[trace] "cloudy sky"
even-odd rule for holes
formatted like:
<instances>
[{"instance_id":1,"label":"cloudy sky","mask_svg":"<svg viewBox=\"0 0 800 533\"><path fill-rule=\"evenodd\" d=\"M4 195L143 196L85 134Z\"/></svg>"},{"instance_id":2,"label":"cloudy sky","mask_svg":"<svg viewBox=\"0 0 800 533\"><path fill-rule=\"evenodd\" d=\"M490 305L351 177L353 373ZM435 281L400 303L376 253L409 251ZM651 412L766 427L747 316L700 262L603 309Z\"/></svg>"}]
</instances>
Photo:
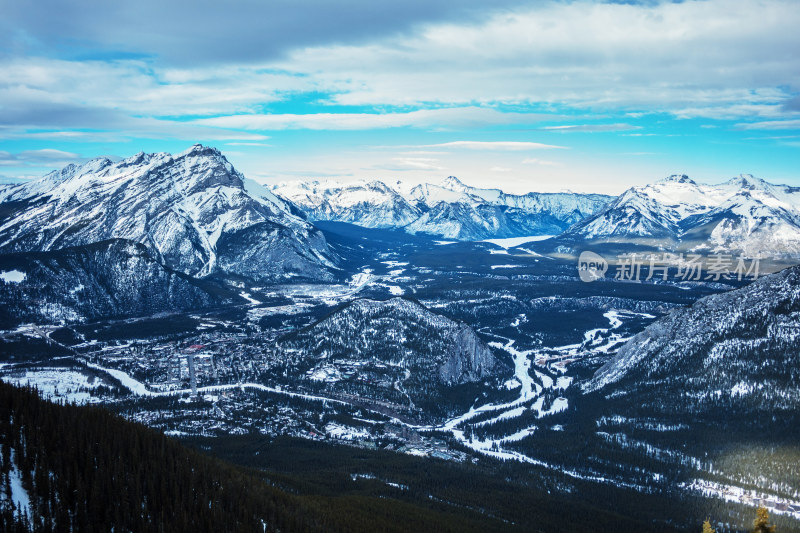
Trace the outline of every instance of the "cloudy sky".
<instances>
[{"instance_id":1,"label":"cloudy sky","mask_svg":"<svg viewBox=\"0 0 800 533\"><path fill-rule=\"evenodd\" d=\"M142 150L178 152L197 142L218 146L243 173L265 183L308 177L372 178L435 181L452 174L471 184L500 186L514 192L572 190L618 193L626 187L683 172L701 181L719 182L739 173L751 173L771 181L800 185L800 5L797 0L705 0L680 2L496 1L459 0L406 0L399 2L306 0L190 1L142 0L135 2L44 0L35 3L0 0L0 177L6 180L37 176L63 165L100 155L126 157Z\"/></svg>"}]
</instances>

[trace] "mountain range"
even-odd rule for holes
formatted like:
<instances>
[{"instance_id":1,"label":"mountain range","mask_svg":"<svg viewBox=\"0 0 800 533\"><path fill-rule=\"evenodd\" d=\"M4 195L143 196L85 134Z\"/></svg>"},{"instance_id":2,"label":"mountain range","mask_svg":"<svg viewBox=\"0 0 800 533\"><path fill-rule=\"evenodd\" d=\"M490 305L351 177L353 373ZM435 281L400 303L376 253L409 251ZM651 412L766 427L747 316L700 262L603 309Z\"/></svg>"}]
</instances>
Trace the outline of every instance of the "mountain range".
<instances>
[{"instance_id":1,"label":"mountain range","mask_svg":"<svg viewBox=\"0 0 800 533\"><path fill-rule=\"evenodd\" d=\"M413 234L424 234L465 241L485 239L560 233L575 223L597 212L614 197L604 195L565 193L530 193L523 195L508 194L498 189L483 189L467 186L451 175L437 184L423 184L411 187L400 182L389 184L378 181L358 182L347 185L335 182L301 181L284 183L270 188L276 195L293 203L313 221L332 221L347 222L371 228L398 228Z\"/></svg>"},{"instance_id":2,"label":"mountain range","mask_svg":"<svg viewBox=\"0 0 800 533\"><path fill-rule=\"evenodd\" d=\"M651 245L663 249L681 252L728 253L777 258L800 256L800 188L772 184L751 175L741 175L718 185L700 185L684 175L674 175L650 185L630 188L600 211L572 226L561 236L561 240L594 243L618 243Z\"/></svg>"},{"instance_id":3,"label":"mountain range","mask_svg":"<svg viewBox=\"0 0 800 533\"><path fill-rule=\"evenodd\" d=\"M242 176L217 149L196 145L178 155L141 153L116 162L104 157L64 168L27 183L0 186L0 254L4 259L2 272L27 273L27 282L6 283L1 297L17 319L70 321L217 305L238 298L218 285L195 282L220 278L265 283L294 280L329 281L339 276L346 251L332 248L312 221L340 221L370 228L386 228L456 240L557 235L529 246L538 253L574 251L591 244L634 245L679 252L736 254L789 259L800 257L800 188L773 184L746 174L718 185L702 185L681 174L644 186L632 187L616 198L597 194L551 193L507 194L501 190L471 187L451 176L436 184L413 185L375 181L346 184L297 181L267 188ZM37 287L64 287L46 291Z\"/></svg>"},{"instance_id":4,"label":"mountain range","mask_svg":"<svg viewBox=\"0 0 800 533\"><path fill-rule=\"evenodd\" d=\"M674 175L648 185L632 187L616 197L597 194L547 193L507 194L500 190L471 187L451 176L436 184L423 184L412 187L399 182L389 184L375 181L348 184L314 181L286 183L271 187L272 192L297 206L311 221L340 221L371 228L395 228L414 234L425 234L447 239L469 241L497 238L552 235L557 237L539 246L563 252L587 244L635 245L676 252L741 254L748 257L793 258L800 256L800 188L769 183L762 179L744 174L717 185L698 184L685 175Z\"/></svg>"},{"instance_id":5,"label":"mountain range","mask_svg":"<svg viewBox=\"0 0 800 533\"><path fill-rule=\"evenodd\" d=\"M191 276L230 275L266 282L300 278L331 280L339 258L312 223L318 221L345 222L369 228L390 228L452 240L471 241L507 237L557 236L541 246L567 251L583 244L645 245L662 250L702 253L729 253L787 259L800 256L800 188L773 184L746 174L717 185L698 184L684 175L674 175L649 185L632 187L616 197L598 194L548 193L507 194L501 190L470 187L451 175L437 184L410 185L402 182L361 181L352 183L297 181L266 187L244 177L214 148L197 145L178 155L140 153L117 162L97 157L82 165L70 165L34 181L0 187L0 253L48 251L118 238L142 243L159 263Z\"/></svg>"}]
</instances>

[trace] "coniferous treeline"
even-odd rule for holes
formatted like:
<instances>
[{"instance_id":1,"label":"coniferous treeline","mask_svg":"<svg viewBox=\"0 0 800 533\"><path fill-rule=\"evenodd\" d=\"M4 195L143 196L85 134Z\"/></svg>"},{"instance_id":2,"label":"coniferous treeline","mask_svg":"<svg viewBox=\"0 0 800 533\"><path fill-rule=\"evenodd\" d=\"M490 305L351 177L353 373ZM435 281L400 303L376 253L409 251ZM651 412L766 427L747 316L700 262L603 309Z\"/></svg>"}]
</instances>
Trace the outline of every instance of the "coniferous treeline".
<instances>
[{"instance_id":1,"label":"coniferous treeline","mask_svg":"<svg viewBox=\"0 0 800 533\"><path fill-rule=\"evenodd\" d=\"M196 453L158 432L127 421L100 408L57 405L40 399L34 391L0 383L0 435L4 497L0 530L13 531L20 527L22 510L35 531L262 531L265 523L269 529L306 530L315 528L313 523L290 497L242 471ZM16 469L30 500L29 510L12 509L8 473Z\"/></svg>"},{"instance_id":2,"label":"coniferous treeline","mask_svg":"<svg viewBox=\"0 0 800 533\"><path fill-rule=\"evenodd\" d=\"M295 531L367 532L434 531L505 531L509 525L495 518L425 501L415 503L387 498L385 490L364 494L304 494L275 487L262 470L236 466L191 449L158 432L97 407L54 404L40 398L35 390L15 387L0 381L0 531L150 532ZM19 479L30 504L15 506L14 499L19 500L20 486L12 487Z\"/></svg>"}]
</instances>

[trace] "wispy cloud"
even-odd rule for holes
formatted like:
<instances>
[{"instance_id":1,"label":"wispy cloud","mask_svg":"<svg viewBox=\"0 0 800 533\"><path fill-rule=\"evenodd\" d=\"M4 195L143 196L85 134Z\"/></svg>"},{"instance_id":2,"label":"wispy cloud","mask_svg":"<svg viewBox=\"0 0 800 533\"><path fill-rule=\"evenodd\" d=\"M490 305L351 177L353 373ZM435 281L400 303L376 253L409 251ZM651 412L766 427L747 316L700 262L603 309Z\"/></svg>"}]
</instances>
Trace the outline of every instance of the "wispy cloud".
<instances>
[{"instance_id":1,"label":"wispy cloud","mask_svg":"<svg viewBox=\"0 0 800 533\"><path fill-rule=\"evenodd\" d=\"M114 125L98 123L92 124L99 128L86 131L67 131L48 128L46 124L9 127L0 126L0 139L20 139L46 141L117 142L126 142L134 138L141 138L171 140L183 140L193 142L240 141L262 141L270 138L263 134L231 129L210 127L178 121L131 117L115 121Z\"/></svg>"},{"instance_id":2,"label":"wispy cloud","mask_svg":"<svg viewBox=\"0 0 800 533\"><path fill-rule=\"evenodd\" d=\"M0 151L0 166L30 166L53 165L65 165L74 162L84 161L87 159L75 153L54 149L41 149L39 150L27 150L16 153L12 153L5 151Z\"/></svg>"},{"instance_id":3,"label":"wispy cloud","mask_svg":"<svg viewBox=\"0 0 800 533\"><path fill-rule=\"evenodd\" d=\"M199 119L192 121L196 125L260 131L290 130L295 129L322 130L361 130L409 127L420 128L457 128L537 122L548 116L534 113L506 113L494 109L471 106L434 109L425 109L406 112L340 113L278 114L258 114L236 115Z\"/></svg>"},{"instance_id":4,"label":"wispy cloud","mask_svg":"<svg viewBox=\"0 0 800 533\"><path fill-rule=\"evenodd\" d=\"M568 147L532 142L510 141L454 141L439 144L425 145L432 148L452 148L472 150L503 151L521 151L551 149L565 149Z\"/></svg>"},{"instance_id":5,"label":"wispy cloud","mask_svg":"<svg viewBox=\"0 0 800 533\"><path fill-rule=\"evenodd\" d=\"M229 142L224 144L228 146L239 146L260 147L270 147L274 145L268 144L269 143L248 142Z\"/></svg>"},{"instance_id":6,"label":"wispy cloud","mask_svg":"<svg viewBox=\"0 0 800 533\"><path fill-rule=\"evenodd\" d=\"M626 131L642 129L643 127L624 123L616 123L612 124L592 124L566 125L546 126L539 129L558 132L585 132L589 133L600 132L609 132Z\"/></svg>"},{"instance_id":7,"label":"wispy cloud","mask_svg":"<svg viewBox=\"0 0 800 533\"><path fill-rule=\"evenodd\" d=\"M536 158L527 158L522 161L522 164L538 165L543 166L549 166L553 167L558 166L563 166L563 164L558 162L548 160L544 160Z\"/></svg>"},{"instance_id":8,"label":"wispy cloud","mask_svg":"<svg viewBox=\"0 0 800 533\"><path fill-rule=\"evenodd\" d=\"M532 8L496 12L480 24L432 24L415 33L395 36L366 45L313 47L295 50L281 66L287 69L313 73L317 81L335 91L331 101L347 105L410 105L433 101L455 103L482 101L513 103L542 102L588 108L619 109L629 112L663 112L692 116L735 116L743 112L758 116L783 112L784 103L794 96L790 87L800 87L800 57L792 51L800 48L800 35L794 30L800 23L800 11L793 0L766 0L756 3L745 0L709 0L701 2L626 3L604 2L544 2Z\"/></svg>"},{"instance_id":9,"label":"wispy cloud","mask_svg":"<svg viewBox=\"0 0 800 533\"><path fill-rule=\"evenodd\" d=\"M795 129L800 129L800 119L795 119L791 120L784 120L762 121L750 123L740 123L735 126L739 129L748 130L772 130Z\"/></svg>"},{"instance_id":10,"label":"wispy cloud","mask_svg":"<svg viewBox=\"0 0 800 533\"><path fill-rule=\"evenodd\" d=\"M445 170L445 167L438 164L438 159L432 158L421 158L400 157L392 158L394 169L421 170Z\"/></svg>"}]
</instances>

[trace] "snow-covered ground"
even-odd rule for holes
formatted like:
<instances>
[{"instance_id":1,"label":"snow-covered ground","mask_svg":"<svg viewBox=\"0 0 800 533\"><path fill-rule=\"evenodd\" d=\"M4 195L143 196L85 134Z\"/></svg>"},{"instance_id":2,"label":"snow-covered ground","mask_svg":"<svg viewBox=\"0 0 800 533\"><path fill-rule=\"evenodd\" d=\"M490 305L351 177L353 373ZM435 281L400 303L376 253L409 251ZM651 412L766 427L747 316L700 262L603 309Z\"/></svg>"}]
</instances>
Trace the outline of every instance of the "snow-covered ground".
<instances>
[{"instance_id":1,"label":"snow-covered ground","mask_svg":"<svg viewBox=\"0 0 800 533\"><path fill-rule=\"evenodd\" d=\"M496 336L501 340L490 343L493 347L508 352L514 364L514 376L504 384L503 389L515 396L513 400L499 403L476 403L468 411L441 424L429 426L405 425L422 432L437 430L449 432L465 446L485 455L533 463L537 460L514 451L509 445L534 433L540 426L528 425L521 430L519 424L510 434L497 436L492 440L483 441L474 437L469 430L470 426L489 430L503 422L527 416L539 421L570 408L565 393L573 383L573 377L568 375L568 361L586 354L607 349L622 336L617 331L625 319L644 315L611 309L604 314L609 324L607 328L596 328L585 333L583 342L573 345L551 348L519 349L514 338ZM383 284L384 276L364 268L346 284L336 286L316 287L308 285L283 287L285 294L291 294L296 303L285 307L310 304L298 301L309 297L310 292L317 298L324 292L325 297L351 297L366 286ZM35 375L20 374L15 380L31 379L47 394L63 394L72 401L90 401L90 393L76 389L88 386L87 378L78 372L68 374L54 370L52 374L42 373ZM167 390L154 390L124 371L86 362L87 366L104 372L116 379L133 394L146 397L191 396L191 389ZM349 402L253 383L231 383L197 388L199 394L206 395L232 389L252 389L325 403L344 404ZM342 378L335 369L323 364L308 373L312 380L323 382L335 381ZM510 318L509 326L517 328L529 319L524 314ZM386 266L393 269L392 275L402 274L402 265L387 262ZM356 441L358 434L333 427L329 433L338 435L353 434ZM74 382L73 388L64 388L65 382ZM250 311L257 311L262 308L254 307ZM7 379L15 374L6 373ZM541 359L546 352L548 359Z\"/></svg>"},{"instance_id":2,"label":"snow-covered ground","mask_svg":"<svg viewBox=\"0 0 800 533\"><path fill-rule=\"evenodd\" d=\"M10 455L11 461L11 467L8 474L11 491L11 500L20 514L24 514L31 517L31 506L29 494L22 484L22 478L21 473L16 464L15 459L15 451L12 447Z\"/></svg>"},{"instance_id":3,"label":"snow-covered ground","mask_svg":"<svg viewBox=\"0 0 800 533\"><path fill-rule=\"evenodd\" d=\"M245 299L252 305L259 305L261 302L252 297L249 292L243 291L241 293L240 291L240 296Z\"/></svg>"},{"instance_id":4,"label":"snow-covered ground","mask_svg":"<svg viewBox=\"0 0 800 533\"><path fill-rule=\"evenodd\" d=\"M699 492L708 497L715 497L730 502L740 503L755 507L760 505L766 507L771 513L788 515L796 519L800 519L800 501L783 498L778 496L759 493L757 491L701 479L695 479L690 483L682 485L687 489Z\"/></svg>"},{"instance_id":5,"label":"snow-covered ground","mask_svg":"<svg viewBox=\"0 0 800 533\"><path fill-rule=\"evenodd\" d=\"M368 431L338 424L332 422L325 425L325 430L328 435L334 438L345 440L357 440L366 439L371 436Z\"/></svg>"},{"instance_id":6,"label":"snow-covered ground","mask_svg":"<svg viewBox=\"0 0 800 533\"><path fill-rule=\"evenodd\" d=\"M314 381L331 382L335 382L341 380L341 374L335 366L330 365L326 365L314 369L309 372L309 378Z\"/></svg>"},{"instance_id":7,"label":"snow-covered ground","mask_svg":"<svg viewBox=\"0 0 800 533\"><path fill-rule=\"evenodd\" d=\"M275 289L274 293L289 298L294 301L296 305L322 304L332 306L337 305L357 297L360 292L368 288L383 287L393 296L400 296L406 293L406 289L400 284L411 280L403 275L406 269L399 267L407 266L407 263L383 261L391 270L384 274L379 274L370 268L365 268L351 277L345 284L304 284L284 285ZM257 314L260 308L254 308L250 311Z\"/></svg>"},{"instance_id":8,"label":"snow-covered ground","mask_svg":"<svg viewBox=\"0 0 800 533\"><path fill-rule=\"evenodd\" d=\"M26 279L27 275L26 273L16 270L12 270L10 271L6 271L0 272L0 279L7 283L18 283L22 282Z\"/></svg>"},{"instance_id":9,"label":"snow-covered ground","mask_svg":"<svg viewBox=\"0 0 800 533\"><path fill-rule=\"evenodd\" d=\"M480 242L488 242L506 249L516 247L531 242L535 242L549 239L555 236L551 235L538 235L536 236L491 239L486 239Z\"/></svg>"},{"instance_id":10,"label":"snow-covered ground","mask_svg":"<svg viewBox=\"0 0 800 533\"><path fill-rule=\"evenodd\" d=\"M71 403L84 404L91 401L91 394L87 391L102 385L101 381L76 371L61 369L49 369L45 370L27 370L22 372L3 375L1 379L8 383L19 386L31 386L37 388L40 394L45 398L56 401L64 401Z\"/></svg>"}]
</instances>

